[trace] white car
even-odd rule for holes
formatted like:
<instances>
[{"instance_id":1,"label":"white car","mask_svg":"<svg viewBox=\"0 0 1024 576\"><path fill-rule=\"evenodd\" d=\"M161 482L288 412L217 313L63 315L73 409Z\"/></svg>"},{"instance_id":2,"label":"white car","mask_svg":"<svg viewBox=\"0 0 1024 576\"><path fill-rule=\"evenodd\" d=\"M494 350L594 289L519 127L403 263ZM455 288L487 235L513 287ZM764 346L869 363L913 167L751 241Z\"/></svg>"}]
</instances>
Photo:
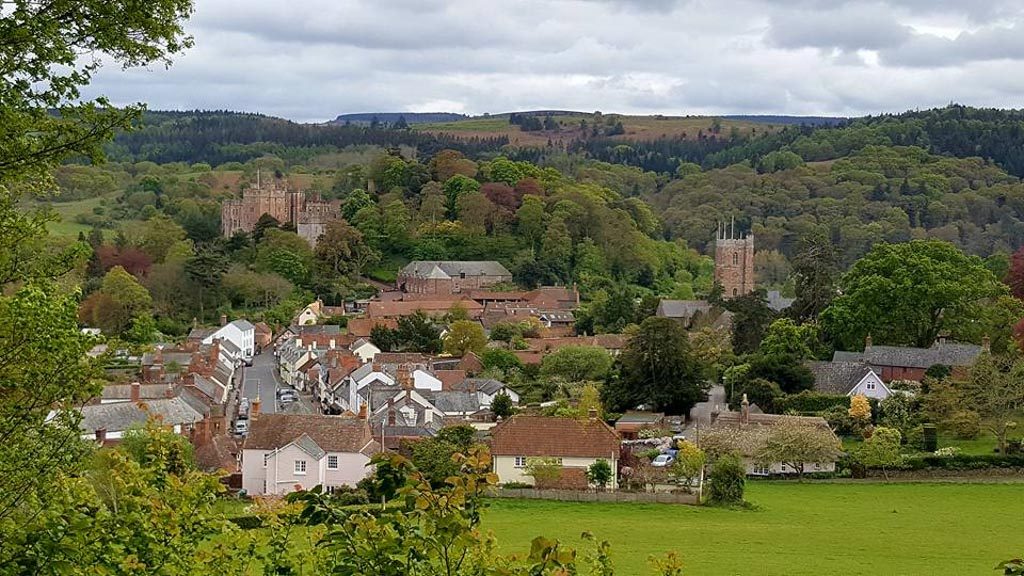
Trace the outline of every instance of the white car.
<instances>
[{"instance_id":1,"label":"white car","mask_svg":"<svg viewBox=\"0 0 1024 576\"><path fill-rule=\"evenodd\" d=\"M659 454L652 462L652 467L666 467L671 465L675 460L674 456L670 454Z\"/></svg>"},{"instance_id":2,"label":"white car","mask_svg":"<svg viewBox=\"0 0 1024 576\"><path fill-rule=\"evenodd\" d=\"M235 422L235 434L243 436L247 435L249 428L249 424L248 420L239 420Z\"/></svg>"}]
</instances>

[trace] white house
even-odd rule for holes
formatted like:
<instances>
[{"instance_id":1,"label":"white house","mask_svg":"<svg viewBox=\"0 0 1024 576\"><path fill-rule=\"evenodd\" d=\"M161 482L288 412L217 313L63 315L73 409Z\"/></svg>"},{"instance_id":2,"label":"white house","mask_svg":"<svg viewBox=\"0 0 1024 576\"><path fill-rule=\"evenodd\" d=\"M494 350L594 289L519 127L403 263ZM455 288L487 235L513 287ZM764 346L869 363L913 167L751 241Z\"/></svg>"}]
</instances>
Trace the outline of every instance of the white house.
<instances>
[{"instance_id":1,"label":"white house","mask_svg":"<svg viewBox=\"0 0 1024 576\"><path fill-rule=\"evenodd\" d=\"M358 338L348 349L354 354L359 357L363 363L372 362L374 357L382 351L367 338Z\"/></svg>"},{"instance_id":2,"label":"white house","mask_svg":"<svg viewBox=\"0 0 1024 576\"><path fill-rule=\"evenodd\" d=\"M473 392L477 393L480 397L482 407L489 407L495 396L502 393L507 394L515 405L518 405L520 401L520 395L514 390L504 383L498 380L489 378L466 378L466 379L452 386L452 390L459 391Z\"/></svg>"},{"instance_id":3,"label":"white house","mask_svg":"<svg viewBox=\"0 0 1024 576\"><path fill-rule=\"evenodd\" d=\"M203 339L201 343L208 344L212 344L215 339L226 340L235 346L241 353L244 358L251 358L255 353L255 326L243 318L226 324L210 334Z\"/></svg>"},{"instance_id":4,"label":"white house","mask_svg":"<svg viewBox=\"0 0 1024 576\"><path fill-rule=\"evenodd\" d=\"M373 439L368 422L364 419L329 416L282 414L262 414L253 420L241 454L242 485L248 495L281 494L323 486L327 492L342 486L354 486L373 471L368 465L372 456L380 451L380 445Z\"/></svg>"},{"instance_id":5,"label":"white house","mask_svg":"<svg viewBox=\"0 0 1024 576\"><path fill-rule=\"evenodd\" d=\"M534 478L526 474L526 467L531 458L554 458L562 467L561 476L558 482L558 487L573 488L586 488L588 484L586 473L588 468L600 459L608 462L612 471L612 479L608 488L616 488L620 442L618 434L594 414L591 418L584 420L565 418L516 415L494 427L491 431L494 470L501 483L517 482L534 485Z\"/></svg>"},{"instance_id":6,"label":"white house","mask_svg":"<svg viewBox=\"0 0 1024 576\"><path fill-rule=\"evenodd\" d=\"M830 362L808 362L807 366L815 376L815 390L823 393L850 396L860 395L881 400L886 398L892 394L891 390L883 381L879 373L870 365L860 362L834 361Z\"/></svg>"}]
</instances>

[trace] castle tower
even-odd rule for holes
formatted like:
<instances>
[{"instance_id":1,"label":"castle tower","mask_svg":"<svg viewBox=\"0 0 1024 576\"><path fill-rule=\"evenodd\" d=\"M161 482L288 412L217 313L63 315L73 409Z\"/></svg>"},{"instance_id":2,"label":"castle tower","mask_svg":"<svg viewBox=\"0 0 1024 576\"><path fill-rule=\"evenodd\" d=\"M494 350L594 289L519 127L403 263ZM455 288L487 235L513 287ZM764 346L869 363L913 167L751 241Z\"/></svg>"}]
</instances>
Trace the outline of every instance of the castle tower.
<instances>
[{"instance_id":1,"label":"castle tower","mask_svg":"<svg viewBox=\"0 0 1024 576\"><path fill-rule=\"evenodd\" d=\"M727 299L748 294L754 291L754 239L752 234L743 234L742 237L736 235L734 220L728 227L720 223L715 245L715 259L714 276L715 280L723 289L723 297Z\"/></svg>"}]
</instances>

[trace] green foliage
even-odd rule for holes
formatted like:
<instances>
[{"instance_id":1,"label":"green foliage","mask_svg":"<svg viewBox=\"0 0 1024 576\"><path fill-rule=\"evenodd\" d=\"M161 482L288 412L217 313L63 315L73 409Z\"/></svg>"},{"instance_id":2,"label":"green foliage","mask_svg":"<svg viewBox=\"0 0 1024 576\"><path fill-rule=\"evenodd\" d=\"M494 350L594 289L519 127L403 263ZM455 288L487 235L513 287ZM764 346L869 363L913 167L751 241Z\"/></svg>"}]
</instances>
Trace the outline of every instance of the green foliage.
<instances>
[{"instance_id":1,"label":"green foliage","mask_svg":"<svg viewBox=\"0 0 1024 576\"><path fill-rule=\"evenodd\" d=\"M464 320L460 320L453 323L449 328L449 332L444 339L443 351L447 354L460 357L469 352L482 353L487 343L487 338L479 322Z\"/></svg>"},{"instance_id":2,"label":"green foliage","mask_svg":"<svg viewBox=\"0 0 1024 576\"><path fill-rule=\"evenodd\" d=\"M816 326L812 324L799 325L789 318L784 318L775 321L770 324L761 343L758 353L765 356L787 356L802 361L813 357L814 351L818 346L818 332Z\"/></svg>"},{"instance_id":3,"label":"green foliage","mask_svg":"<svg viewBox=\"0 0 1024 576\"><path fill-rule=\"evenodd\" d=\"M881 468L887 479L887 469L898 465L902 460L902 455L900 450L901 442L901 435L898 429L881 426L875 428L871 436L861 445L856 454L857 459L864 465L870 468Z\"/></svg>"},{"instance_id":4,"label":"green foliage","mask_svg":"<svg viewBox=\"0 0 1024 576\"><path fill-rule=\"evenodd\" d=\"M650 404L654 409L668 412L686 414L695 403L702 400L709 385L701 378L701 367L692 354L687 334L678 322L665 318L651 317L643 321L636 332L632 334L624 350L620 353L616 363L618 368L602 389L601 400L609 410L620 412L634 408L641 404Z\"/></svg>"},{"instance_id":5,"label":"green foliage","mask_svg":"<svg viewBox=\"0 0 1024 576\"><path fill-rule=\"evenodd\" d=\"M566 346L558 349L544 357L541 364L541 376L559 378L569 382L596 381L604 379L612 365L613 359L607 351L600 347L582 346Z\"/></svg>"},{"instance_id":6,"label":"green foliage","mask_svg":"<svg viewBox=\"0 0 1024 576\"><path fill-rule=\"evenodd\" d=\"M504 392L499 392L492 400L490 408L495 417L499 417L503 419L509 418L514 412L513 402L510 396Z\"/></svg>"},{"instance_id":7,"label":"green foliage","mask_svg":"<svg viewBox=\"0 0 1024 576\"><path fill-rule=\"evenodd\" d=\"M613 479L613 472L610 464L604 459L598 459L587 468L587 476L588 482L600 489L604 489Z\"/></svg>"},{"instance_id":8,"label":"green foliage","mask_svg":"<svg viewBox=\"0 0 1024 576\"><path fill-rule=\"evenodd\" d=\"M798 358L790 356L771 356L757 355L751 359L745 377L747 381L760 378L778 384L781 389L788 394L793 394L812 389L814 384L814 374Z\"/></svg>"},{"instance_id":9,"label":"green foliage","mask_svg":"<svg viewBox=\"0 0 1024 576\"><path fill-rule=\"evenodd\" d=\"M559 458L541 457L529 457L524 470L524 475L531 476L534 480L534 484L538 489L551 488L557 485L562 476L562 465Z\"/></svg>"},{"instance_id":10,"label":"green foliage","mask_svg":"<svg viewBox=\"0 0 1024 576\"><path fill-rule=\"evenodd\" d=\"M742 504L744 496L746 471L740 457L735 454L727 454L719 457L712 465L708 478L708 501L713 504L726 506Z\"/></svg>"},{"instance_id":11,"label":"green foliage","mask_svg":"<svg viewBox=\"0 0 1024 576\"><path fill-rule=\"evenodd\" d=\"M942 241L914 241L902 244L877 243L868 255L857 261L840 282L841 294L822 315L823 325L839 347L846 349L858 349L870 333L876 343L910 346L929 347L944 327L954 328L958 323L968 323L978 318L980 300L1001 295L1007 290L984 266L980 258L965 255L953 245Z\"/></svg>"},{"instance_id":12,"label":"green foliage","mask_svg":"<svg viewBox=\"0 0 1024 576\"><path fill-rule=\"evenodd\" d=\"M676 458L669 469L669 473L679 482L682 484L687 492L691 492L693 483L699 478L707 461L707 457L704 451L694 444L686 440L678 442Z\"/></svg>"},{"instance_id":13,"label":"green foliage","mask_svg":"<svg viewBox=\"0 0 1024 576\"><path fill-rule=\"evenodd\" d=\"M756 456L759 461L766 464L779 462L796 471L799 478L803 478L805 465L811 463L825 464L837 460L841 454L841 444L829 428L803 422L800 418L783 417L779 422L770 427L763 445L759 449Z\"/></svg>"},{"instance_id":14,"label":"green foliage","mask_svg":"<svg viewBox=\"0 0 1024 576\"><path fill-rule=\"evenodd\" d=\"M954 413L949 423L957 438L960 439L973 439L978 437L981 432L981 419L977 412L967 410L963 410Z\"/></svg>"}]
</instances>

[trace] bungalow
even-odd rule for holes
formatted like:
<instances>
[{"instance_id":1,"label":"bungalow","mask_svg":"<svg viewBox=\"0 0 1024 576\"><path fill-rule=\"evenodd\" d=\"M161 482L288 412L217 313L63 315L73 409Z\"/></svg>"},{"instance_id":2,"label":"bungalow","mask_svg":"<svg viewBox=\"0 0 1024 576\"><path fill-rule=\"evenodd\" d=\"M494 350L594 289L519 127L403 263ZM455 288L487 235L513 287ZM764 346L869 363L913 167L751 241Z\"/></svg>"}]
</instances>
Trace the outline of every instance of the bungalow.
<instances>
[{"instance_id":1,"label":"bungalow","mask_svg":"<svg viewBox=\"0 0 1024 576\"><path fill-rule=\"evenodd\" d=\"M364 419L328 416L279 414L263 414L252 421L251 428L242 448L242 484L248 495L281 494L323 486L327 492L342 486L354 486L373 471L367 465L373 455L380 451L380 445L374 441L368 422Z\"/></svg>"},{"instance_id":2,"label":"bungalow","mask_svg":"<svg viewBox=\"0 0 1024 576\"><path fill-rule=\"evenodd\" d=\"M551 458L560 464L562 474L557 484L562 487L582 489L589 486L586 474L588 468L598 460L603 459L609 463L613 471L611 488L615 489L618 472L618 461L621 442L617 433L592 413L589 419L583 420L568 418L516 415L494 427L491 432L491 451L493 456L494 468L500 483L521 483L534 484L534 478L526 474L526 468L531 458Z\"/></svg>"},{"instance_id":3,"label":"bungalow","mask_svg":"<svg viewBox=\"0 0 1024 576\"><path fill-rule=\"evenodd\" d=\"M807 366L815 376L815 390L823 393L830 394L851 396L860 395L881 400L890 396L892 392L873 367L861 362L824 362L808 362Z\"/></svg>"}]
</instances>

